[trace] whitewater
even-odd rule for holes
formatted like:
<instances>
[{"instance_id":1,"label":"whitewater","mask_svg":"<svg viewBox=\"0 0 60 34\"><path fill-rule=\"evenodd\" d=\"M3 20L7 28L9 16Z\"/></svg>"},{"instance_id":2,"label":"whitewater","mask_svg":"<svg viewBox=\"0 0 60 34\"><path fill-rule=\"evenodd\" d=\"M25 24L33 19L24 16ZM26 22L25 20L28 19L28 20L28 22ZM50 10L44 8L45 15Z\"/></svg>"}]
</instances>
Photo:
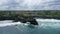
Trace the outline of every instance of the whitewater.
<instances>
[{"instance_id":1,"label":"whitewater","mask_svg":"<svg viewBox=\"0 0 60 34\"><path fill-rule=\"evenodd\" d=\"M38 22L38 26L33 26L26 23L17 22L13 22L13 20L8 20L0 21L0 34L60 34L60 20L54 19L42 19L40 18L35 20Z\"/></svg>"},{"instance_id":2,"label":"whitewater","mask_svg":"<svg viewBox=\"0 0 60 34\"><path fill-rule=\"evenodd\" d=\"M38 27L48 27L46 26L57 28L59 27L60 29L60 20L54 19L39 19L41 18L35 20L38 22L38 25L39 23ZM24 23L18 22L13 22L13 20L3 20L5 21L0 21L0 27L12 26L17 25L23 25L23 24ZM24 25L28 25L27 26L29 25L25 24Z\"/></svg>"}]
</instances>

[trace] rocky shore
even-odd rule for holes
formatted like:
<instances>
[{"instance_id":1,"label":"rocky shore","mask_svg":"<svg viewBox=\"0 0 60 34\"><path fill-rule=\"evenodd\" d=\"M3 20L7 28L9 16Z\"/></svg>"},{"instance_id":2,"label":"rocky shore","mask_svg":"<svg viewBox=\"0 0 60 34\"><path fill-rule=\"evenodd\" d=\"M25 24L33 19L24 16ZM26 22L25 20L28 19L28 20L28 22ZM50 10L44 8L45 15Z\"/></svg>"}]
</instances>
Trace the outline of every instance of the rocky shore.
<instances>
[{"instance_id":1,"label":"rocky shore","mask_svg":"<svg viewBox=\"0 0 60 34\"><path fill-rule=\"evenodd\" d=\"M13 20L13 22L17 22L20 21L21 23L25 23L30 22L30 24L34 25L38 25L37 21L35 21L37 20L31 17L21 17L15 16L17 17L12 18L14 17L0 17L0 20Z\"/></svg>"},{"instance_id":2,"label":"rocky shore","mask_svg":"<svg viewBox=\"0 0 60 34\"><path fill-rule=\"evenodd\" d=\"M60 19L60 17L50 17L42 16L44 17L40 16L36 16L38 17L34 16L33 17L31 16L21 16L17 15L13 16L9 15L11 16L0 16L0 20L13 20L13 22L17 22L20 21L21 23L25 23L30 22L30 24L34 25L38 25L38 23L35 18L39 18L48 19Z\"/></svg>"},{"instance_id":3,"label":"rocky shore","mask_svg":"<svg viewBox=\"0 0 60 34\"><path fill-rule=\"evenodd\" d=\"M16 22L21 21L23 23L30 22L30 24L38 25L38 24L35 18L39 18L48 19L59 19L60 21L60 11L0 11L0 20L15 20L12 22Z\"/></svg>"}]
</instances>

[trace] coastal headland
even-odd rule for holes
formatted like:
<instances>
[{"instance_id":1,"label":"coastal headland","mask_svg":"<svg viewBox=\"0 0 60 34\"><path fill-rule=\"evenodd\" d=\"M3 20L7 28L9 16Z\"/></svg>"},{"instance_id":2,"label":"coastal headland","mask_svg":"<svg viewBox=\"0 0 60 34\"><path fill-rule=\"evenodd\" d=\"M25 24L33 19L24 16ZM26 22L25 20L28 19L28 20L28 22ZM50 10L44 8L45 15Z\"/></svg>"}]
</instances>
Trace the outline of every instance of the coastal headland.
<instances>
[{"instance_id":1,"label":"coastal headland","mask_svg":"<svg viewBox=\"0 0 60 34\"><path fill-rule=\"evenodd\" d=\"M38 25L38 24L35 19L35 18L39 18L48 19L60 19L60 11L58 10L35 10L31 11L27 10L29 11L0 11L0 20L14 20L15 22L20 21L23 23L30 22L32 23L30 24Z\"/></svg>"}]
</instances>

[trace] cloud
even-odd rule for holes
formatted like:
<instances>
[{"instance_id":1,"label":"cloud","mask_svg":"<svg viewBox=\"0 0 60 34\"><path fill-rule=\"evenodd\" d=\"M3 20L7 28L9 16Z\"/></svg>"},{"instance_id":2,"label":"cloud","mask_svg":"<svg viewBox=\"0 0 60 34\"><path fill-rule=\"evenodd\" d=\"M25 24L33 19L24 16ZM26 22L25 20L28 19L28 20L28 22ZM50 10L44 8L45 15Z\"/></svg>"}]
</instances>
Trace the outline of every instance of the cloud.
<instances>
[{"instance_id":1,"label":"cloud","mask_svg":"<svg viewBox=\"0 0 60 34\"><path fill-rule=\"evenodd\" d=\"M7 2L7 0L0 0L0 5Z\"/></svg>"},{"instance_id":2,"label":"cloud","mask_svg":"<svg viewBox=\"0 0 60 34\"><path fill-rule=\"evenodd\" d=\"M42 6L49 2L54 1L52 0L36 0L38 1L34 0L24 0L22 4L23 6L27 5L25 6L30 9L34 8L34 6L41 6L42 4Z\"/></svg>"},{"instance_id":3,"label":"cloud","mask_svg":"<svg viewBox=\"0 0 60 34\"><path fill-rule=\"evenodd\" d=\"M26 10L24 9L29 10L33 10L31 9L40 10L60 10L60 4L59 6L60 0L0 0L0 10L3 10L1 9L6 10Z\"/></svg>"}]
</instances>

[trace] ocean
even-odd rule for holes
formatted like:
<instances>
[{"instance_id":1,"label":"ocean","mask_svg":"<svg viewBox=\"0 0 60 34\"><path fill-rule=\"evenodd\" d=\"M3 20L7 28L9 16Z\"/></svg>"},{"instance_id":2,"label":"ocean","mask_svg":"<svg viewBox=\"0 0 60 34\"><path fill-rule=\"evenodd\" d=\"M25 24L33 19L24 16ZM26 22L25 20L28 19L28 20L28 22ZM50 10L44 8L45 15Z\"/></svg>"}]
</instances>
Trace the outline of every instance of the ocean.
<instances>
[{"instance_id":1,"label":"ocean","mask_svg":"<svg viewBox=\"0 0 60 34\"><path fill-rule=\"evenodd\" d=\"M60 20L54 19L42 19L40 18L35 20L37 21L39 25L37 26L33 26L28 24L24 24L20 22L11 22L14 20L8 20L0 21L0 34L60 34Z\"/></svg>"}]
</instances>

